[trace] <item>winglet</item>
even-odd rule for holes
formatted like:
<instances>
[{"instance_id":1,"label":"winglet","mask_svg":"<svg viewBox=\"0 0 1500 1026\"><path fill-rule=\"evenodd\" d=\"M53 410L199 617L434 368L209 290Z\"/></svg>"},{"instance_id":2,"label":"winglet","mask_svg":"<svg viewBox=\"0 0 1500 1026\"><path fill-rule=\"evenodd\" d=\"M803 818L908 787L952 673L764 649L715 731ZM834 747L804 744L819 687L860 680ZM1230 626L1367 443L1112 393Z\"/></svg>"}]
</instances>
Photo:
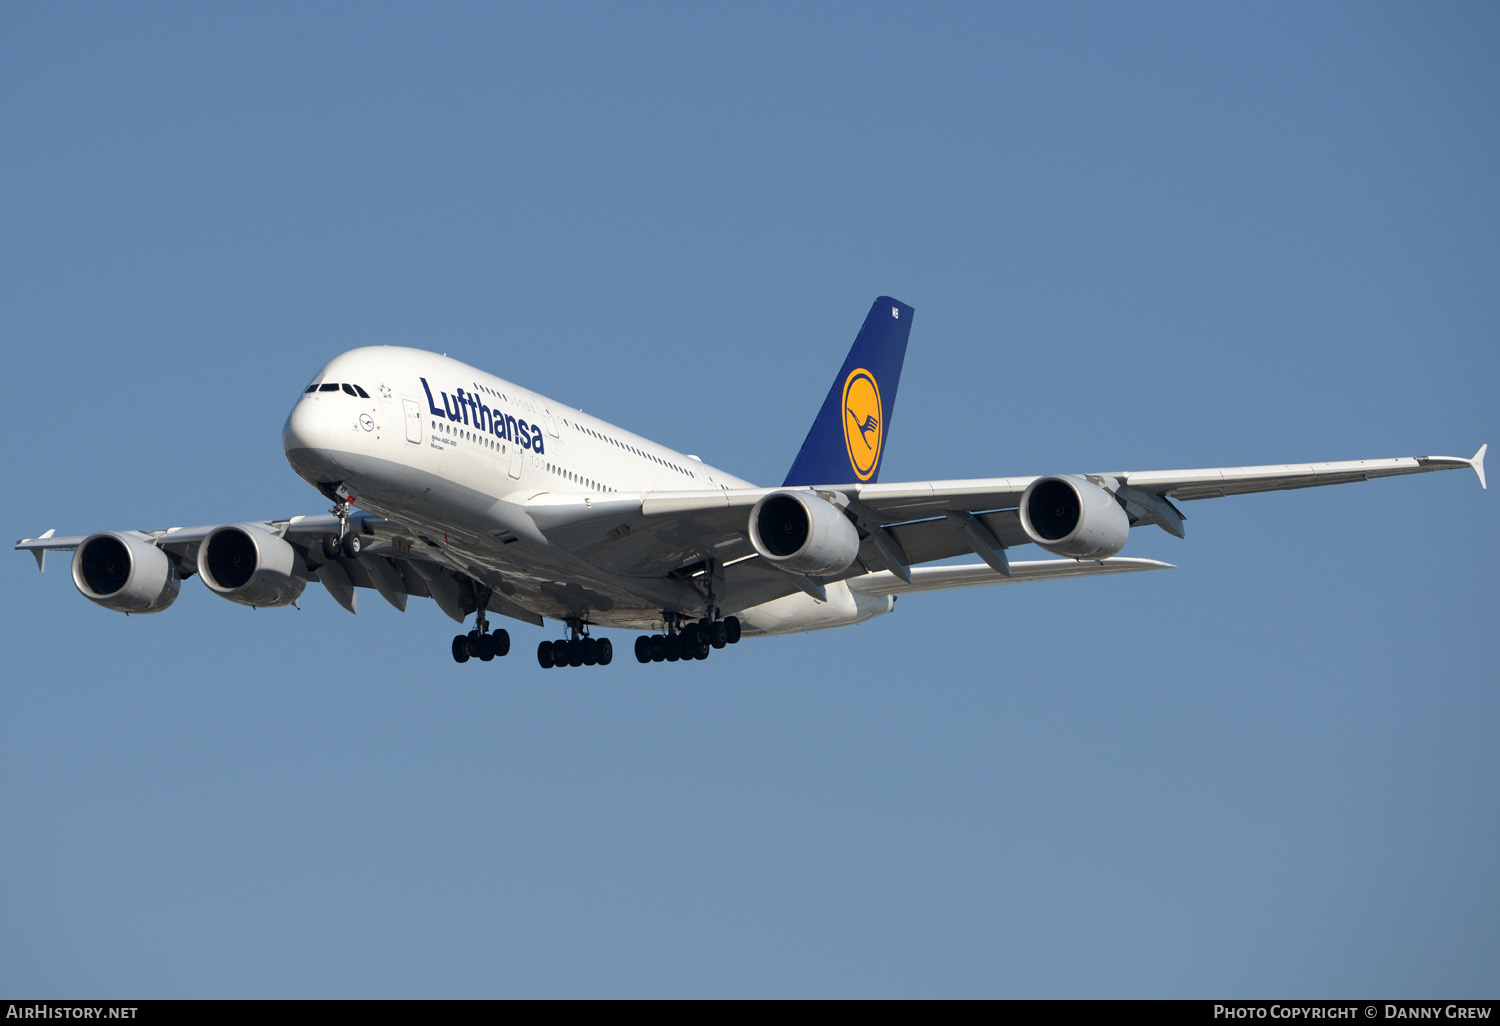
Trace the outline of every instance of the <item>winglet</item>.
<instances>
[{"instance_id":1,"label":"winglet","mask_svg":"<svg viewBox=\"0 0 1500 1026\"><path fill-rule=\"evenodd\" d=\"M1469 462L1475 471L1480 481L1482 489L1487 489L1484 467L1484 459L1487 448L1487 443L1481 446L1474 456Z\"/></svg>"},{"instance_id":2,"label":"winglet","mask_svg":"<svg viewBox=\"0 0 1500 1026\"><path fill-rule=\"evenodd\" d=\"M36 548L31 550L38 564L39 572L44 572L47 549L43 548ZM48 530L36 539L38 541L44 541L52 537L55 532L55 528Z\"/></svg>"}]
</instances>

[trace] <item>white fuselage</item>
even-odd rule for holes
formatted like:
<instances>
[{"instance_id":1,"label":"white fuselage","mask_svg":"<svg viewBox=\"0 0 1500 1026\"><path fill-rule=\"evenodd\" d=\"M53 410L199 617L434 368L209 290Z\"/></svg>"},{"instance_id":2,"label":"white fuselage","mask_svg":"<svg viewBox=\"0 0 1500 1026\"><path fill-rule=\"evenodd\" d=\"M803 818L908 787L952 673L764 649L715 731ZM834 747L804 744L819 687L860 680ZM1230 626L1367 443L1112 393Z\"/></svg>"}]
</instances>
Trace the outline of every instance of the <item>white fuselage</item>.
<instances>
[{"instance_id":1,"label":"white fuselage","mask_svg":"<svg viewBox=\"0 0 1500 1026\"><path fill-rule=\"evenodd\" d=\"M584 497L597 504L650 492L697 492L754 487L751 483L708 464L446 356L400 347L367 347L343 353L324 367L290 412L282 437L288 460L301 477L326 491L341 484L354 493L358 505L400 524L454 565L525 609L543 616L646 630L660 629L664 610L690 611L700 601L686 584L657 575L633 577L602 571L552 545L512 513L544 493ZM883 598L875 607L836 584L822 603L800 594L739 612L748 634L782 633L857 622L890 608Z\"/></svg>"}]
</instances>

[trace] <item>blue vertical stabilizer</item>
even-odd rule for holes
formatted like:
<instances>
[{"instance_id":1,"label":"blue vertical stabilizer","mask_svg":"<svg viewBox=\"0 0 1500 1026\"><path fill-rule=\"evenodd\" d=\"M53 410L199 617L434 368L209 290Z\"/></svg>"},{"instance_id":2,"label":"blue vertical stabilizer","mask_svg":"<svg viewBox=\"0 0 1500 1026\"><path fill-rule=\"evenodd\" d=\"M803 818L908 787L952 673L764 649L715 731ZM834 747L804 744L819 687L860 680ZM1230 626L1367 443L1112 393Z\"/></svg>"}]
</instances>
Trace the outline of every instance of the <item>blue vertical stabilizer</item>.
<instances>
[{"instance_id":1,"label":"blue vertical stabilizer","mask_svg":"<svg viewBox=\"0 0 1500 1026\"><path fill-rule=\"evenodd\" d=\"M869 483L877 480L885 442L887 438L913 315L913 308L884 295L875 300L785 480L784 487L822 484Z\"/></svg>"}]
</instances>

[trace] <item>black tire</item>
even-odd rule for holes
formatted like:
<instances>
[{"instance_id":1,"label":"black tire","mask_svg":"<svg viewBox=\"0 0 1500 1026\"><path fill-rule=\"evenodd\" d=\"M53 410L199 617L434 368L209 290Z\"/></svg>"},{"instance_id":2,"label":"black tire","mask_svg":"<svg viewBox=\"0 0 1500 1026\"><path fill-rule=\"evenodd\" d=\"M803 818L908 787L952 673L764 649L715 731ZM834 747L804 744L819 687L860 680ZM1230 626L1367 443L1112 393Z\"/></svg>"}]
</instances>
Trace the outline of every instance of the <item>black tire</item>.
<instances>
[{"instance_id":1,"label":"black tire","mask_svg":"<svg viewBox=\"0 0 1500 1026\"><path fill-rule=\"evenodd\" d=\"M333 560L338 558L341 554L339 539L337 535L333 534L325 534L322 539L322 550L326 559Z\"/></svg>"},{"instance_id":2,"label":"black tire","mask_svg":"<svg viewBox=\"0 0 1500 1026\"><path fill-rule=\"evenodd\" d=\"M680 635L668 635L664 637L665 653L665 661L674 663L678 661L682 658L683 652Z\"/></svg>"},{"instance_id":3,"label":"black tire","mask_svg":"<svg viewBox=\"0 0 1500 1026\"><path fill-rule=\"evenodd\" d=\"M598 649L597 640L590 638L582 639L582 664L585 666L594 666L597 662Z\"/></svg>"},{"instance_id":4,"label":"black tire","mask_svg":"<svg viewBox=\"0 0 1500 1026\"><path fill-rule=\"evenodd\" d=\"M726 629L726 638L727 644L733 645L739 643L742 635L742 631L741 624L737 617L731 616L726 618L723 622Z\"/></svg>"},{"instance_id":5,"label":"black tire","mask_svg":"<svg viewBox=\"0 0 1500 1026\"><path fill-rule=\"evenodd\" d=\"M471 638L469 643L471 652L474 656L482 661L491 661L495 656L493 641L490 636L481 634L476 637Z\"/></svg>"},{"instance_id":6,"label":"black tire","mask_svg":"<svg viewBox=\"0 0 1500 1026\"><path fill-rule=\"evenodd\" d=\"M679 637L683 643L685 652L693 652L696 648L697 642L701 632L698 624L691 623L682 628Z\"/></svg>"},{"instance_id":7,"label":"black tire","mask_svg":"<svg viewBox=\"0 0 1500 1026\"><path fill-rule=\"evenodd\" d=\"M462 663L467 662L470 657L468 638L464 635L458 635L453 638L451 649L453 658L456 663Z\"/></svg>"},{"instance_id":8,"label":"black tire","mask_svg":"<svg viewBox=\"0 0 1500 1026\"><path fill-rule=\"evenodd\" d=\"M509 653L511 645L511 640L508 632L504 629L500 629L490 635L491 642L495 657L504 657Z\"/></svg>"},{"instance_id":9,"label":"black tire","mask_svg":"<svg viewBox=\"0 0 1500 1026\"><path fill-rule=\"evenodd\" d=\"M550 643L552 646L553 662L556 667L565 667L569 665L569 659L568 644L566 640L561 639Z\"/></svg>"},{"instance_id":10,"label":"black tire","mask_svg":"<svg viewBox=\"0 0 1500 1026\"><path fill-rule=\"evenodd\" d=\"M362 551L363 545L361 536L356 532L346 534L341 544L341 550L343 555L351 559L357 559Z\"/></svg>"},{"instance_id":11,"label":"black tire","mask_svg":"<svg viewBox=\"0 0 1500 1026\"><path fill-rule=\"evenodd\" d=\"M579 667L583 665L584 661L584 653L585 645L583 639L576 639L566 642L568 648L568 664L573 667Z\"/></svg>"},{"instance_id":12,"label":"black tire","mask_svg":"<svg viewBox=\"0 0 1500 1026\"><path fill-rule=\"evenodd\" d=\"M706 660L713 649L710 640L705 636L700 635L697 639L696 644L691 647L692 656L697 660Z\"/></svg>"},{"instance_id":13,"label":"black tire","mask_svg":"<svg viewBox=\"0 0 1500 1026\"><path fill-rule=\"evenodd\" d=\"M634 646L634 652L638 662L643 664L648 663L652 660L651 645L651 640L650 636L644 635L639 635L635 641Z\"/></svg>"},{"instance_id":14,"label":"black tire","mask_svg":"<svg viewBox=\"0 0 1500 1026\"><path fill-rule=\"evenodd\" d=\"M715 621L708 629L708 637L713 648L718 649L723 649L728 643L728 633L727 628L723 621Z\"/></svg>"},{"instance_id":15,"label":"black tire","mask_svg":"<svg viewBox=\"0 0 1500 1026\"><path fill-rule=\"evenodd\" d=\"M652 635L649 640L650 657L653 662L660 662L665 661L666 655L666 644L667 638L662 635Z\"/></svg>"},{"instance_id":16,"label":"black tire","mask_svg":"<svg viewBox=\"0 0 1500 1026\"><path fill-rule=\"evenodd\" d=\"M607 638L598 639L597 660L597 665L606 666L612 662L613 653L612 642Z\"/></svg>"},{"instance_id":17,"label":"black tire","mask_svg":"<svg viewBox=\"0 0 1500 1026\"><path fill-rule=\"evenodd\" d=\"M553 643L550 641L543 641L538 644L537 656L539 665L544 669L552 668L554 666L553 649Z\"/></svg>"}]
</instances>

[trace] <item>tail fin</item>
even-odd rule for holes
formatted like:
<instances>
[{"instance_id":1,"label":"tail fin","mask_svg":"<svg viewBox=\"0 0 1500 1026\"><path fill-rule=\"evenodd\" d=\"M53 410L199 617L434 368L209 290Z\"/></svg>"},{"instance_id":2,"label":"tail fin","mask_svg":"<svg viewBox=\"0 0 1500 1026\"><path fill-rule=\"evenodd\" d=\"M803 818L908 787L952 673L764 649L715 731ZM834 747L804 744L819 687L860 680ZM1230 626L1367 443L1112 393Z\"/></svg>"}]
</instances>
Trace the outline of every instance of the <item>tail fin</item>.
<instances>
[{"instance_id":1,"label":"tail fin","mask_svg":"<svg viewBox=\"0 0 1500 1026\"><path fill-rule=\"evenodd\" d=\"M784 486L876 482L885 442L888 435L913 315L913 308L884 295L875 300L785 480Z\"/></svg>"}]
</instances>

